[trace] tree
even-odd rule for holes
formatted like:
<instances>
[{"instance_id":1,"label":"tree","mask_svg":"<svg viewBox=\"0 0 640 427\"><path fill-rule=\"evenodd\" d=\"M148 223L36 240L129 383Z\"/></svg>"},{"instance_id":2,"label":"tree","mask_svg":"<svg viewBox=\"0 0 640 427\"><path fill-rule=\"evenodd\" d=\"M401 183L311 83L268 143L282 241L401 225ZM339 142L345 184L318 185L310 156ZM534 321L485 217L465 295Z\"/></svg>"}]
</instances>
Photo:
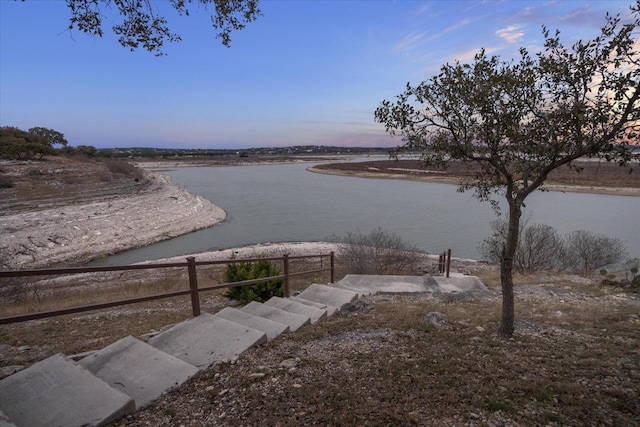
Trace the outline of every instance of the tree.
<instances>
[{"instance_id":1,"label":"tree","mask_svg":"<svg viewBox=\"0 0 640 427\"><path fill-rule=\"evenodd\" d=\"M124 47L128 47L132 52L141 46L148 51L159 56L163 55L163 47L165 42L179 42L182 38L177 34L171 32L167 19L158 12L158 3L148 0L66 0L71 13L68 29L71 31L76 29L89 34L102 37L104 33L103 26L103 21L107 19L106 11L110 11L113 5L122 20L111 27L115 34L119 36L118 41ZM241 30L249 23L261 16L261 12L258 6L259 0L169 0L168 3L179 16L190 16L189 6L194 5L205 9L212 5L215 11L211 16L212 27L219 32L216 37L221 39L223 45L229 47L231 40L230 33L235 30Z\"/></svg>"},{"instance_id":2,"label":"tree","mask_svg":"<svg viewBox=\"0 0 640 427\"><path fill-rule=\"evenodd\" d=\"M47 140L38 134L25 131L15 127L0 127L0 157L11 159L28 159L37 155L40 159L45 155L55 153L54 149L50 146Z\"/></svg>"},{"instance_id":3,"label":"tree","mask_svg":"<svg viewBox=\"0 0 640 427\"><path fill-rule=\"evenodd\" d=\"M566 238L565 261L573 271L581 274L585 277L591 277L596 270L615 264L622 264L627 253L623 243L621 240L594 233L584 230L579 230L569 234Z\"/></svg>"},{"instance_id":4,"label":"tree","mask_svg":"<svg viewBox=\"0 0 640 427\"><path fill-rule=\"evenodd\" d=\"M444 64L439 74L415 86L408 84L405 91L393 102L384 100L374 113L376 121L384 124L391 135L400 134L403 138L402 148L420 148L425 165L445 167L448 161L458 161L473 165L473 176L461 183L459 191L473 189L480 200L489 201L500 214L496 196L503 196L508 205L506 238L500 254L501 285L503 298L500 335L511 338L514 330L513 268L520 232L520 220L525 200L535 189L544 189L544 182L551 171L565 164L580 170L574 162L582 158L600 158L627 166L634 156L629 144L636 140L640 126L640 58L634 32L640 24L640 0L631 6L631 22L621 26L619 16L608 16L600 35L592 40L579 41L567 48L560 42L558 30L553 36L543 27L545 42L543 51L532 57L525 48L520 48L520 59L504 62L481 51L471 64Z\"/></svg>"},{"instance_id":5,"label":"tree","mask_svg":"<svg viewBox=\"0 0 640 427\"><path fill-rule=\"evenodd\" d=\"M38 135L43 138L47 142L49 146L53 148L54 145L61 145L64 147L66 147L68 143L63 134L55 130L42 127L34 127L30 128L28 132L34 134Z\"/></svg>"}]
</instances>

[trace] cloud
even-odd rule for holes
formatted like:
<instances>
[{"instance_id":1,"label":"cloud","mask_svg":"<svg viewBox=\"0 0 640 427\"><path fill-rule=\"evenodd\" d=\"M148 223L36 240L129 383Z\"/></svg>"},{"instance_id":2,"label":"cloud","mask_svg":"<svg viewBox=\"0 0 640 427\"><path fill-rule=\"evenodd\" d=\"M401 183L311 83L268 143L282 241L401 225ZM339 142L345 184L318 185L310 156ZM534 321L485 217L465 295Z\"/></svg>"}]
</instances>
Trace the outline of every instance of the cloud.
<instances>
[{"instance_id":1,"label":"cloud","mask_svg":"<svg viewBox=\"0 0 640 427\"><path fill-rule=\"evenodd\" d=\"M396 52L404 52L411 49L416 45L420 44L424 37L426 33L422 32L420 33L412 33L404 37L399 43L394 46L393 50Z\"/></svg>"},{"instance_id":2,"label":"cloud","mask_svg":"<svg viewBox=\"0 0 640 427\"><path fill-rule=\"evenodd\" d=\"M462 27L466 26L473 22L473 19L466 18L444 29L438 33L425 38L428 32L412 33L406 36L397 44L393 48L394 52L405 52L411 50L419 45L428 43Z\"/></svg>"},{"instance_id":3,"label":"cloud","mask_svg":"<svg viewBox=\"0 0 640 427\"><path fill-rule=\"evenodd\" d=\"M473 22L473 20L468 18L466 18L461 21L450 26L444 29L440 32L432 36L425 40L425 42L429 42L442 36L452 31L456 30L460 28L468 25Z\"/></svg>"},{"instance_id":4,"label":"cloud","mask_svg":"<svg viewBox=\"0 0 640 427\"><path fill-rule=\"evenodd\" d=\"M514 43L520 40L525 34L521 26L512 25L498 30L494 33L509 43Z\"/></svg>"},{"instance_id":5,"label":"cloud","mask_svg":"<svg viewBox=\"0 0 640 427\"><path fill-rule=\"evenodd\" d=\"M446 62L451 63L458 61L461 63L466 63L471 62L474 58L476 54L480 53L481 49L478 48L452 55L451 60ZM490 55L495 52L500 50L500 48L484 48L486 55Z\"/></svg>"},{"instance_id":6,"label":"cloud","mask_svg":"<svg viewBox=\"0 0 640 427\"><path fill-rule=\"evenodd\" d=\"M574 24L579 25L583 24L594 18L594 15L592 10L588 7L582 7L571 12L563 15L559 17L560 21Z\"/></svg>"}]
</instances>

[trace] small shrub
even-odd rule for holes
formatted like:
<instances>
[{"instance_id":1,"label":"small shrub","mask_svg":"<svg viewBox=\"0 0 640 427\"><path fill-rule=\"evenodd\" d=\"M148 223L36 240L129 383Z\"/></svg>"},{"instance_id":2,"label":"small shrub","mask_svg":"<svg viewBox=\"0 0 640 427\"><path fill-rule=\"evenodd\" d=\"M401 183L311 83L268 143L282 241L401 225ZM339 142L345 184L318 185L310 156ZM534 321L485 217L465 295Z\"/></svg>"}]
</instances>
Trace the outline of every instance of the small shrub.
<instances>
[{"instance_id":1,"label":"small shrub","mask_svg":"<svg viewBox=\"0 0 640 427\"><path fill-rule=\"evenodd\" d=\"M420 259L420 254L417 248L404 242L401 237L378 228L366 235L359 233L348 233L343 236L335 236L331 239L340 244L342 257L346 260L348 272L354 274L410 274L414 272Z\"/></svg>"},{"instance_id":2,"label":"small shrub","mask_svg":"<svg viewBox=\"0 0 640 427\"><path fill-rule=\"evenodd\" d=\"M529 274L542 270L556 269L583 275L585 277L591 277L593 273L604 267L623 264L627 253L626 248L621 240L597 234L584 230L575 231L561 238L553 227L546 225L536 224L529 226L525 223L521 227L517 250L514 259L514 267L519 273ZM494 220L492 224L493 235L479 243L478 250L487 261L499 264L507 232L507 223L502 220Z\"/></svg>"},{"instance_id":3,"label":"small shrub","mask_svg":"<svg viewBox=\"0 0 640 427\"><path fill-rule=\"evenodd\" d=\"M107 167L110 172L114 174L127 176L132 178L138 182L143 176L143 171L132 164L126 161L118 159L112 159L110 158L102 160Z\"/></svg>"},{"instance_id":4,"label":"small shrub","mask_svg":"<svg viewBox=\"0 0 640 427\"><path fill-rule=\"evenodd\" d=\"M284 281L281 279L275 279L262 283L233 287L228 290L224 295L225 297L236 300L245 305L251 301L264 302L275 296L284 297ZM270 262L265 260L261 260L257 262L248 262L228 264L224 276L225 283L233 283L241 281L271 277L281 275L276 266Z\"/></svg>"},{"instance_id":5,"label":"small shrub","mask_svg":"<svg viewBox=\"0 0 640 427\"><path fill-rule=\"evenodd\" d=\"M528 225L524 223L521 227L518 245L514 260L514 267L521 274L531 274L537 271L554 269L560 266L563 253L563 241L554 228L548 225L540 224ZM493 235L479 244L478 250L487 261L499 264L507 230L507 222L503 220L494 220L491 224Z\"/></svg>"},{"instance_id":6,"label":"small shrub","mask_svg":"<svg viewBox=\"0 0 640 427\"><path fill-rule=\"evenodd\" d=\"M575 273L581 274L585 277L591 277L593 273L605 267L622 263L627 255L626 249L623 243L620 239L612 238L599 234L584 230L579 230L569 234L565 240L565 265L567 269Z\"/></svg>"}]
</instances>

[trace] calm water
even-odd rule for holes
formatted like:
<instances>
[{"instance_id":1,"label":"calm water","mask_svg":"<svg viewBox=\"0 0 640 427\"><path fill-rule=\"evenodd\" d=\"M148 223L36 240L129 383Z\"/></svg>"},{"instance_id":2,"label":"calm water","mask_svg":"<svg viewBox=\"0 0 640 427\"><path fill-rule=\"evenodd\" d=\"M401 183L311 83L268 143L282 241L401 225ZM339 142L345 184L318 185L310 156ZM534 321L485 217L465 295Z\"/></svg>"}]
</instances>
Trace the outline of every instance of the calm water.
<instances>
[{"instance_id":1,"label":"calm water","mask_svg":"<svg viewBox=\"0 0 640 427\"><path fill-rule=\"evenodd\" d=\"M359 231L365 234L378 227L394 233L425 251L436 254L451 247L454 257L480 258L476 247L490 232L490 222L496 217L488 203L477 202L472 192L458 193L454 185L395 180L354 178L317 174L306 171L308 164L296 164L222 167L180 168L165 173L178 185L215 203L227 212L228 220L218 226L110 257L101 263L122 264L231 247L270 242L318 241L327 240L330 236ZM630 254L640 258L640 198L555 192L543 193L538 192L529 197L524 217L531 216L530 223L545 223L557 228L561 234L580 229L584 229L622 239L627 243Z\"/></svg>"}]
</instances>

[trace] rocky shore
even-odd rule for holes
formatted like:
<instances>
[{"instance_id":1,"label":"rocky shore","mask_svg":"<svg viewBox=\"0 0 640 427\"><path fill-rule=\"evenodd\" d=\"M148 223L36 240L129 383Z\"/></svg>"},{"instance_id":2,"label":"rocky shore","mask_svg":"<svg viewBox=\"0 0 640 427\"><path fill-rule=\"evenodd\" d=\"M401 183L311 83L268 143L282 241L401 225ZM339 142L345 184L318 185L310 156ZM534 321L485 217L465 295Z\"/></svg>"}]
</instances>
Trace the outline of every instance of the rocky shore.
<instances>
[{"instance_id":1,"label":"rocky shore","mask_svg":"<svg viewBox=\"0 0 640 427\"><path fill-rule=\"evenodd\" d=\"M68 160L58 159L43 162L36 174L35 163L23 165L21 173L32 180L5 197L0 218L0 269L25 269L64 265L78 265L100 257L143 246L215 225L227 219L223 210L204 198L189 193L175 186L161 171L163 167L185 165L154 162L139 164L144 170L144 178L133 185L115 181L90 181L87 173L72 180L67 175L69 170L86 172L101 167L100 163L67 164ZM376 178L417 179L426 181L447 182L458 178L417 169L415 161L405 161L400 165L394 161L331 163L308 168L314 172ZM580 185L568 185L562 182L553 182L546 187L550 190L575 191L632 196L640 195L636 174L622 176L619 168L598 167L598 175L581 174L588 180ZM26 194L25 190L42 181L44 190L40 193ZM295 247L305 252L309 247L317 249L314 244ZM2 165L5 173L10 171L10 166ZM222 254L197 254L208 257ZM601 181L604 185L594 185Z\"/></svg>"},{"instance_id":2,"label":"rocky shore","mask_svg":"<svg viewBox=\"0 0 640 427\"><path fill-rule=\"evenodd\" d=\"M28 269L59 265L81 264L102 256L143 246L218 224L226 219L226 212L204 198L189 193L177 187L166 176L148 171L145 178L151 182L142 192L102 201L89 201L85 203L71 203L38 211L24 212L0 216L0 269Z\"/></svg>"}]
</instances>

